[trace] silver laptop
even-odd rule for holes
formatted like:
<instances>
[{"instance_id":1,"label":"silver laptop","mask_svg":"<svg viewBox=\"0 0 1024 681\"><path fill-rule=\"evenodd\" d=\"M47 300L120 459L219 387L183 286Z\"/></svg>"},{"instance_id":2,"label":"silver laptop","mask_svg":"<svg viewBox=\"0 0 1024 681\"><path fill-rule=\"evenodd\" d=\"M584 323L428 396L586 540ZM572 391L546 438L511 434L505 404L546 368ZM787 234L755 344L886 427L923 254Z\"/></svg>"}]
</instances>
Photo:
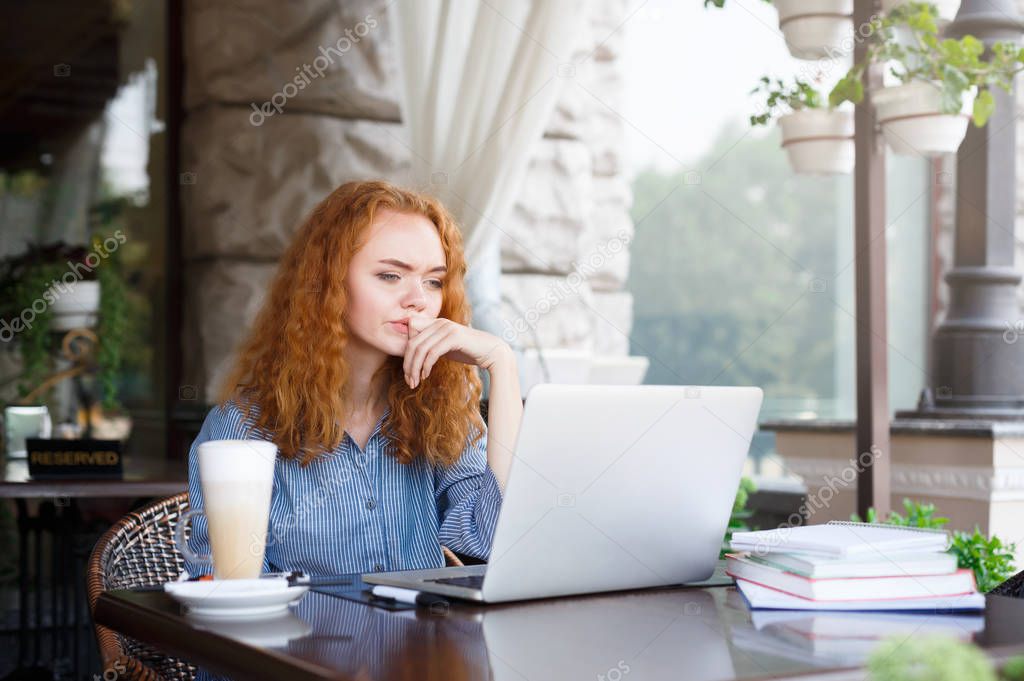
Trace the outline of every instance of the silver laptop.
<instances>
[{"instance_id":1,"label":"silver laptop","mask_svg":"<svg viewBox=\"0 0 1024 681\"><path fill-rule=\"evenodd\" d=\"M541 383L529 390L488 565L364 574L365 583L389 585L488 603L679 584L707 580L714 570L764 393L757 387L562 385Z\"/></svg>"}]
</instances>

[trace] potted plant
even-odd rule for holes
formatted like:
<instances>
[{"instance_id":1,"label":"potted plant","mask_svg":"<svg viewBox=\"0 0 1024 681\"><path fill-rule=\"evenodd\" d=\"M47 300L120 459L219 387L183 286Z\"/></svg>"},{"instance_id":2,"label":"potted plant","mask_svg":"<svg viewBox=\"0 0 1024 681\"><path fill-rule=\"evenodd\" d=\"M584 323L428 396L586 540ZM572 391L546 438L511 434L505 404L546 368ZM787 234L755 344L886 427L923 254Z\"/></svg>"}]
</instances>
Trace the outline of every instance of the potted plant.
<instances>
[{"instance_id":1,"label":"potted plant","mask_svg":"<svg viewBox=\"0 0 1024 681\"><path fill-rule=\"evenodd\" d=\"M813 60L831 56L837 52L843 44L853 41L853 25L852 20L853 0L764 0L773 4L778 12L778 22L790 52L795 58ZM704 6L724 7L725 0L704 0Z\"/></svg>"},{"instance_id":2,"label":"potted plant","mask_svg":"<svg viewBox=\"0 0 1024 681\"><path fill-rule=\"evenodd\" d=\"M121 347L126 323L124 289L113 252L106 252L98 240L90 248L83 245L69 245L63 242L31 246L23 253L0 262L0 337L5 348L18 348L23 368L19 383L19 394L24 397L40 384L51 371L52 357L56 351L53 334L76 328L96 328L99 344L95 360L96 379L101 384L104 407L116 408L116 378L121 362Z\"/></svg>"},{"instance_id":3,"label":"potted plant","mask_svg":"<svg viewBox=\"0 0 1024 681\"><path fill-rule=\"evenodd\" d=\"M853 170L855 157L853 112L848 109L832 108L826 105L826 97L813 85L797 78L789 87L780 78L773 81L765 75L750 94L761 93L766 96L765 109L762 113L750 116L751 126L767 125L782 107L790 112L780 116L778 120L782 135L782 146L786 149L791 167L797 174L848 174Z\"/></svg>"},{"instance_id":4,"label":"potted plant","mask_svg":"<svg viewBox=\"0 0 1024 681\"><path fill-rule=\"evenodd\" d=\"M931 4L935 5L938 12L938 16L942 19L948 21L952 20L955 16L961 4L961 0L935 0ZM910 0L881 0L881 8L883 13L888 14L892 12L898 6L907 4Z\"/></svg>"},{"instance_id":5,"label":"potted plant","mask_svg":"<svg viewBox=\"0 0 1024 681\"><path fill-rule=\"evenodd\" d=\"M1024 63L1024 50L1011 42L994 43L989 60L981 60L985 48L982 42L970 35L957 39L938 39L937 8L929 3L909 2L894 8L891 13L874 21L865 60L853 65L830 93L829 100L833 107L847 101L859 103L864 97L862 77L868 64L889 63L889 72L898 84L871 91L870 97L886 141L895 152L910 155L933 155L955 152L964 138L970 118L978 128L985 125L996 104L990 88L995 85L1010 92L1014 77ZM910 40L897 40L897 28L903 28Z\"/></svg>"}]
</instances>

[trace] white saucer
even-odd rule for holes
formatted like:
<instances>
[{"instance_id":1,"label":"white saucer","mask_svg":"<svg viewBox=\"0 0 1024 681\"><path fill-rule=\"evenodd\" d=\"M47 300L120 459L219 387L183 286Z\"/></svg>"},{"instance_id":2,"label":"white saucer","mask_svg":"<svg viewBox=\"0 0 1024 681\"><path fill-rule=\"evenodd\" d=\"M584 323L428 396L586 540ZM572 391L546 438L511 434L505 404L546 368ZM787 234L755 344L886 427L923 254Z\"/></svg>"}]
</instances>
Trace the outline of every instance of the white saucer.
<instances>
[{"instance_id":1,"label":"white saucer","mask_svg":"<svg viewBox=\"0 0 1024 681\"><path fill-rule=\"evenodd\" d=\"M276 578L214 580L187 582L169 582L164 585L165 592L179 602L185 605L189 614L209 618L232 619L262 617L286 612L289 605L299 600L309 589L305 586L289 586L286 577Z\"/></svg>"}]
</instances>

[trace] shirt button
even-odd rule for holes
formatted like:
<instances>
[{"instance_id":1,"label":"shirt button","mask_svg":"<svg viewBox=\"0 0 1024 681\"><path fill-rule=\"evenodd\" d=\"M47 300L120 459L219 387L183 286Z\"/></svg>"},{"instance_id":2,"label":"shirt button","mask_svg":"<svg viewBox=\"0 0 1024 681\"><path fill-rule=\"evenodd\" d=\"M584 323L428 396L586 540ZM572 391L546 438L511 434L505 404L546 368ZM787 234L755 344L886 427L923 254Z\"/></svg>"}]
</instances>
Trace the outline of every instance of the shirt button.
<instances>
[{"instance_id":1,"label":"shirt button","mask_svg":"<svg viewBox=\"0 0 1024 681\"><path fill-rule=\"evenodd\" d=\"M374 565L374 570L378 572L382 571L384 570L384 566L382 564L378 563Z\"/></svg>"},{"instance_id":2,"label":"shirt button","mask_svg":"<svg viewBox=\"0 0 1024 681\"><path fill-rule=\"evenodd\" d=\"M376 502L372 499L368 499L366 502L366 508L371 510L375 508Z\"/></svg>"}]
</instances>

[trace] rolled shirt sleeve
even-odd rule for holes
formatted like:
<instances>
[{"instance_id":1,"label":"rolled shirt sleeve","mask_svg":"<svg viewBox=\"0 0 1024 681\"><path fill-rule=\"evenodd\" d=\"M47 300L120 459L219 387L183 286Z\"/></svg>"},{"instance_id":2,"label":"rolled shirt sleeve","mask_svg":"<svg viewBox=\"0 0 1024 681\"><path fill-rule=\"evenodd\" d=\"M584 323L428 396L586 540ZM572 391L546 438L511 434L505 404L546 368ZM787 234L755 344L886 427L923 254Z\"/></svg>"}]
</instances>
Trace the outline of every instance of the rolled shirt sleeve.
<instances>
[{"instance_id":1,"label":"rolled shirt sleeve","mask_svg":"<svg viewBox=\"0 0 1024 681\"><path fill-rule=\"evenodd\" d=\"M203 509L204 505L200 477L198 450L200 444L211 440L234 439L264 439L253 436L251 430L244 421L244 413L233 403L229 401L226 405L213 407L207 415L198 435L191 445L188 457L188 489L190 509ZM188 542L188 547L196 554L208 556L211 552L207 520L204 515L193 515L190 520L192 530ZM213 573L212 565L194 562L185 557L185 570L193 577ZM262 570L264 573L274 571L265 553Z\"/></svg>"},{"instance_id":2,"label":"rolled shirt sleeve","mask_svg":"<svg viewBox=\"0 0 1024 681\"><path fill-rule=\"evenodd\" d=\"M480 440L475 444L468 443L458 460L449 467L435 467L435 496L440 520L439 542L455 552L485 560L489 557L502 500L501 489L488 463L486 454L487 434L485 430Z\"/></svg>"}]
</instances>

